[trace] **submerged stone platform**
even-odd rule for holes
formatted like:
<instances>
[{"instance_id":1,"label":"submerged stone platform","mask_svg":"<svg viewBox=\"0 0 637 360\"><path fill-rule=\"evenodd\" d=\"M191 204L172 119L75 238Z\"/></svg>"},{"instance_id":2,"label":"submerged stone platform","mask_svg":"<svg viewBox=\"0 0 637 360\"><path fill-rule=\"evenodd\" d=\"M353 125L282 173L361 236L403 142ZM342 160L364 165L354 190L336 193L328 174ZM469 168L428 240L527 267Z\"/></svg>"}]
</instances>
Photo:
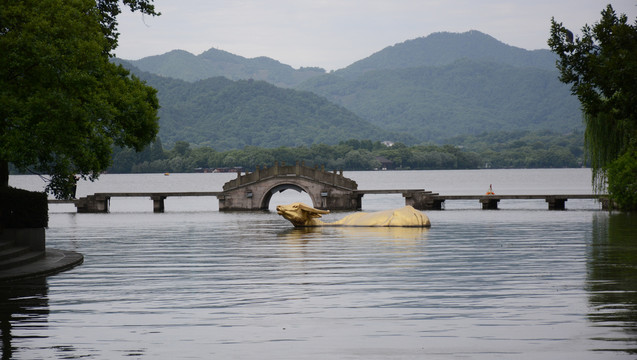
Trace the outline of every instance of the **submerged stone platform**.
<instances>
[{"instance_id":1,"label":"submerged stone platform","mask_svg":"<svg viewBox=\"0 0 637 360\"><path fill-rule=\"evenodd\" d=\"M40 277L50 275L67 270L76 266L83 262L83 255L74 251L70 251L46 248L45 243L45 228L10 228L8 229L0 229L0 282L14 281L29 278Z\"/></svg>"},{"instance_id":2,"label":"submerged stone platform","mask_svg":"<svg viewBox=\"0 0 637 360\"><path fill-rule=\"evenodd\" d=\"M56 249L47 249L40 254L34 255L30 260L26 260L21 264L13 264L16 266L11 266L6 268L0 269L0 282L15 281L30 278L41 277L55 274L72 268L83 263L84 258L82 254L76 252Z\"/></svg>"}]
</instances>

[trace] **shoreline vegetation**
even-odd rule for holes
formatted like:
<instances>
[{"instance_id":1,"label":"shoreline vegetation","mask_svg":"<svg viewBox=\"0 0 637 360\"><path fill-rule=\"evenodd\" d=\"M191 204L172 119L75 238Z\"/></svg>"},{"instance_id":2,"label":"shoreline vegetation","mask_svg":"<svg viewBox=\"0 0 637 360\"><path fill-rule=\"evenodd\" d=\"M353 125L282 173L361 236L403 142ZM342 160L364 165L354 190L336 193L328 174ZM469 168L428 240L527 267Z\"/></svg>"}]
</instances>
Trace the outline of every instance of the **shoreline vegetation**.
<instances>
[{"instance_id":1,"label":"shoreline vegetation","mask_svg":"<svg viewBox=\"0 0 637 360\"><path fill-rule=\"evenodd\" d=\"M429 144L410 146L404 144L366 140L348 140L335 145L315 144L307 146L266 148L250 146L241 149L217 151L210 147L192 147L188 142L178 141L168 150L164 149L159 138L139 154L129 149L114 148L113 165L106 171L110 173L122 173L207 172L215 169L252 171L258 166L270 166L277 162L291 164L303 161L307 166L324 165L326 169L350 171L369 170L407 170L513 168L575 168L585 166L583 147L583 133L577 132L566 135L545 131L538 132L520 131L487 133L473 136L462 136L450 139L441 144Z\"/></svg>"}]
</instances>

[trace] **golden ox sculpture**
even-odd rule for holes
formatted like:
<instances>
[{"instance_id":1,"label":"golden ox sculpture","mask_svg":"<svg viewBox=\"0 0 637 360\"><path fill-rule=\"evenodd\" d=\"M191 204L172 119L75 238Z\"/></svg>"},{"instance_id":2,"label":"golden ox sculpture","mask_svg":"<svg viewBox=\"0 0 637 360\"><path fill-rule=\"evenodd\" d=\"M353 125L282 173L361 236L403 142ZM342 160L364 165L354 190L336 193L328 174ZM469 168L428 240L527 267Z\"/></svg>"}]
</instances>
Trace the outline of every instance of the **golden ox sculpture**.
<instances>
[{"instance_id":1,"label":"golden ox sculpture","mask_svg":"<svg viewBox=\"0 0 637 360\"><path fill-rule=\"evenodd\" d=\"M329 223L324 222L318 219L323 214L329 214L329 210L319 210L302 203L294 203L287 205L277 205L277 213L287 219L296 227L342 226L386 227L430 227L431 225L427 216L410 206L406 206L402 208L370 213L360 212L349 215L337 221Z\"/></svg>"}]
</instances>

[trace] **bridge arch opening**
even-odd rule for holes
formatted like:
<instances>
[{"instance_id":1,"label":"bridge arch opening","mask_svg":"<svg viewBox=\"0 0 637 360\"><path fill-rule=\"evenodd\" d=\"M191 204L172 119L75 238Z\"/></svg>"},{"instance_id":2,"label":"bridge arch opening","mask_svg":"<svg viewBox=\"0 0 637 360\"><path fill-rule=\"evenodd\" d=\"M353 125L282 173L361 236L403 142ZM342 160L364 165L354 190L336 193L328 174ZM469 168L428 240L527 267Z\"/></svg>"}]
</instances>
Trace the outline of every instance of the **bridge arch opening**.
<instances>
[{"instance_id":1,"label":"bridge arch opening","mask_svg":"<svg viewBox=\"0 0 637 360\"><path fill-rule=\"evenodd\" d=\"M275 186L266 192L261 203L261 208L270 210L271 211L276 211L276 205L289 204L295 202L302 202L312 206L314 206L313 202L308 192L300 186L293 184L280 184ZM285 191L287 190L295 190L293 191Z\"/></svg>"}]
</instances>

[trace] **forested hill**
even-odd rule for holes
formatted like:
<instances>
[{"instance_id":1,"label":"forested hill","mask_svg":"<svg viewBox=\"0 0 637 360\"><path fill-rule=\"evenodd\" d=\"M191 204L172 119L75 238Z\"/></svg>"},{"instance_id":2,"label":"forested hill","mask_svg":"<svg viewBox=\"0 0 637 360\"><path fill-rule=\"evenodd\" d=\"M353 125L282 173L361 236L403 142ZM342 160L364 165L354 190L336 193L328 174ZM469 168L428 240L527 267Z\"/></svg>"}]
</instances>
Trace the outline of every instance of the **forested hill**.
<instances>
[{"instance_id":1,"label":"forested hill","mask_svg":"<svg viewBox=\"0 0 637 360\"><path fill-rule=\"evenodd\" d=\"M124 62L123 64L143 80L158 90L160 126L159 136L165 145L170 146L178 141L185 141L195 145L208 146L218 150L241 149L247 146L269 147L311 145L317 143L333 144L350 139L387 140L388 133L362 119L351 112L313 93L281 88L263 81L243 80L233 81L223 77L210 78L192 83L142 72ZM394 137L390 140L411 142L405 137Z\"/></svg>"},{"instance_id":2,"label":"forested hill","mask_svg":"<svg viewBox=\"0 0 637 360\"><path fill-rule=\"evenodd\" d=\"M464 59L446 65L387 70L369 71L353 78L330 74L309 80L298 88L322 95L352 111L364 119L386 130L398 132L408 132L422 141L435 141L459 135L505 130L548 130L565 133L582 128L580 105L576 98L570 95L569 88L558 81L556 72L532 67L522 68L502 64Z\"/></svg>"},{"instance_id":3,"label":"forested hill","mask_svg":"<svg viewBox=\"0 0 637 360\"><path fill-rule=\"evenodd\" d=\"M185 80L190 82L214 77L222 76L233 80L246 79L263 80L281 87L293 87L308 79L325 73L324 69L314 67L308 68L295 69L270 58L264 57L249 59L213 48L199 55L195 55L182 50L176 50L160 55L147 57L139 60L125 60L141 70L160 75Z\"/></svg>"},{"instance_id":4,"label":"forested hill","mask_svg":"<svg viewBox=\"0 0 637 360\"><path fill-rule=\"evenodd\" d=\"M439 66L451 64L461 59L468 59L480 62L493 62L523 68L529 67L555 71L556 56L548 50L535 50L531 51L505 44L486 34L476 31L469 31L464 33L437 32L428 36L405 41L385 48L364 59L358 61L343 69L335 71L336 75L347 77L359 76L367 71L412 68L427 66Z\"/></svg>"},{"instance_id":5,"label":"forested hill","mask_svg":"<svg viewBox=\"0 0 637 360\"><path fill-rule=\"evenodd\" d=\"M319 94L347 108L363 118L387 130L410 133L424 141L434 141L459 135L504 130L549 130L563 133L583 129L580 105L567 86L561 83L555 65L555 56L548 50L530 51L504 44L490 36L477 31L462 33L435 33L425 37L407 41L384 49L343 69L307 80L296 88Z\"/></svg>"},{"instance_id":6,"label":"forested hill","mask_svg":"<svg viewBox=\"0 0 637 360\"><path fill-rule=\"evenodd\" d=\"M242 91L263 92L256 98L249 98L249 105L237 101L246 97L225 100L242 110L225 108L223 115L203 115L200 109L205 107L204 101L184 98L178 104L161 89L162 107L162 139L170 143L178 140L201 143L203 134L214 128L210 119L222 118L232 127L230 120L248 124L245 107L252 109L249 117L264 132L242 140L224 142L223 147L256 144L267 147L281 145L267 134L274 115L285 117L280 121L295 118L297 128L314 129L313 139L332 138L341 123L338 119L345 118L342 133L351 133L361 138L370 133L379 134L380 130L412 135L408 143L435 142L458 135L507 130L548 130L564 133L583 129L579 102L571 95L568 87L560 82L554 55L547 50L530 51L507 45L477 30L463 33L436 33L388 47L343 69L326 74L323 69L311 68L294 69L269 58L246 59L220 50L212 49L198 56L180 51L134 61L135 65L155 74L191 81L216 76L223 76L229 79L244 79L224 88L240 87ZM308 103L309 94L294 93L260 84L256 88L248 79L262 80L285 87L300 83L294 89L308 91L326 98L339 108L325 101L322 106L339 113L334 122L321 123ZM207 88L223 81L216 79L192 85L214 102L224 97L224 93L216 94ZM287 105L277 110L278 100L266 105L264 99L280 99L286 93ZM190 85L182 84L171 93L178 97L177 91L186 91L192 97L200 94L186 89ZM175 111L190 128L181 129ZM364 124L376 127L351 132ZM384 136L385 141L398 139ZM352 112L345 116L344 108Z\"/></svg>"}]
</instances>

